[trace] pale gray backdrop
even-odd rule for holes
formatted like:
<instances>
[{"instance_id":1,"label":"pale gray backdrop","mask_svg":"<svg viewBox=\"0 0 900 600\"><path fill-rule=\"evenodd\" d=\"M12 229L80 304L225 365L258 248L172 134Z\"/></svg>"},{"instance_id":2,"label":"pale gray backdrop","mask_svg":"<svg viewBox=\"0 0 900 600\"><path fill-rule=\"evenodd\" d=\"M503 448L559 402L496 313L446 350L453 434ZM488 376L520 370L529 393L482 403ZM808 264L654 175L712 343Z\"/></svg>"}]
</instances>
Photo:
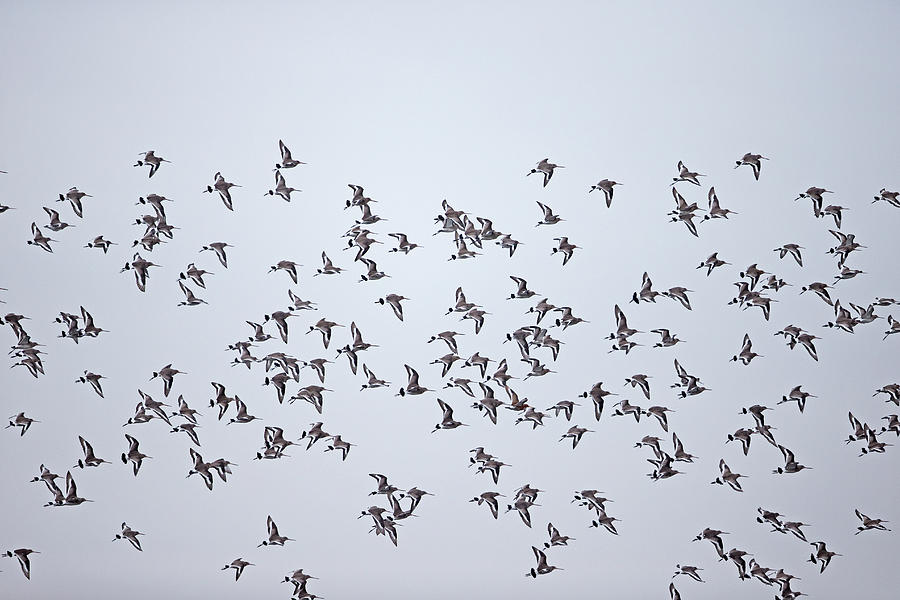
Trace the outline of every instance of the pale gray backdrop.
<instances>
[{"instance_id":1,"label":"pale gray backdrop","mask_svg":"<svg viewBox=\"0 0 900 600\"><path fill-rule=\"evenodd\" d=\"M900 211L870 199L883 187L897 189L897 3L758 2L739 7L711 3L262 3L156 3L127 7L114 3L2 3L0 140L0 202L17 208L0 216L2 308L28 315L27 329L44 347L46 376L34 381L23 368L1 370L3 416L23 411L39 420L24 438L2 429L0 547L38 549L29 583L11 560L0 561L0 596L14 598L289 597L282 575L300 566L320 578L309 589L327 598L664 597L675 563L701 565L707 585L678 578L683 598L770 598L774 590L738 580L733 565L717 562L711 545L689 543L705 525L729 531L726 542L803 578L793 587L818 598L847 597L863 586L873 598L893 598L898 585L896 534L855 531L854 509L898 522L897 451L858 459L858 445L845 446L848 409L873 425L896 408L871 394L897 378L897 338L882 342L884 319L851 335L822 328L832 309L799 286L833 279L831 219L817 221L797 194L813 184L836 191L827 200L849 207L842 226L869 247L848 261L868 274L837 286L844 304L900 295L896 264ZM530 322L529 301L507 301L510 274L526 277L534 290L591 322L553 335L565 341L554 375L512 385L540 409L577 395L597 382L643 406L650 404L622 382L634 372L652 374L653 402L676 409L669 422L698 460L673 480L653 483L646 476L648 451L631 448L643 435L660 433L657 423L605 417L597 425L585 400L572 421L596 430L574 451L556 441L570 424L554 419L532 432L505 410L494 428L454 389L442 393L470 428L429 434L440 415L434 397L394 398L406 362L418 367L426 387L441 387L439 368L427 363L446 351L427 337L453 327L461 332L460 353L510 358L510 372L521 379L528 370L503 334ZM287 306L288 277L265 272L280 258L304 264L296 291L321 307L292 320L290 343L272 341L253 351L335 359L306 328L319 317L359 325L374 348L362 357L392 388L361 393L343 358L328 368L325 429L358 445L343 464L335 454L292 449L282 461L251 462L266 424L279 425L294 439L317 416L307 403L278 406L261 369L230 368L226 345L251 333L243 322ZM147 379L167 362L184 371L173 389L202 410L220 380L263 421L225 427L206 407L199 431L206 460L225 456L240 465L212 494L191 477L187 439L156 422L123 429L142 388L159 400L162 386ZM746 458L724 436L753 422L739 408L755 403L771 405L798 383L816 395L802 416L792 404L768 413L777 435L812 470L789 476L770 475L782 456L758 438ZM354 517L370 504L371 471L434 492L402 526L398 549ZM128 224L145 211L134 202L151 191L177 200L167 208L177 236L145 257L160 264L142 295L129 273L118 274L141 228ZM454 246L432 223L443 199L524 242L512 259L491 243L474 261L446 262ZM384 244L369 253L392 278L364 284L341 235L359 214L342 210L350 183L363 185L385 223L372 227ZM699 240L664 215L673 206L668 186L678 160L706 175L703 188L680 184L687 199L703 204L709 184L738 216L702 225ZM50 497L42 485L27 483L42 462L61 474L79 458L79 433L114 464L75 474L81 495L96 501L79 507L41 508ZM770 324L759 313L727 306L739 270L754 262L794 284L777 293ZM606 353L615 303L623 305L634 328L668 327L687 342L673 349L638 348L630 356ZM530 531L511 513L496 521L466 499L493 488L509 496L526 481L543 490ZM806 562L810 546L754 522L758 505L810 524L807 535L841 554L823 575ZM566 569L534 581L523 576L550 520L576 541L550 552L551 563ZM692 313L663 298L654 305L625 305L646 269L659 289L681 284L694 290ZM572 490L604 490L621 536L588 528L589 514L569 503ZM280 137L306 165L285 172L289 184L304 190L289 204L268 196ZM59 338L58 311L76 312L82 304L109 333L77 344ZM481 335L444 313L458 284L491 314ZM52 256L28 245L30 222L47 223L41 206L55 207L74 228L58 233ZM176 273L192 261L215 273L198 293L210 306L182 308ZM480 444L509 464L497 486L467 467L467 450ZM819 334L819 364L771 334L790 322ZM671 389L675 356L714 391L683 401ZM137 479L118 460L128 430L150 456ZM236 184L233 214L203 190L218 170ZM744 495L710 484L722 457L747 478ZM258 550L268 513L296 543ZM72 185L89 193L83 221L54 198ZM146 534L143 554L112 539L123 520ZM547 188L525 173L543 156L563 165ZM564 269L549 250L559 234L584 247ZM390 291L410 296L403 324L374 300ZM610 211L588 188L604 176L622 182ZM149 148L170 160L152 179L131 164ZM748 151L769 156L759 182L732 162ZM761 356L747 368L729 362L747 331ZM311 278L323 248L347 272L335 278ZM104 374L105 400L73 382L85 368ZM227 271L199 247L213 240L233 243ZM770 251L789 240L806 247L804 269ZM537 228L537 201L545 201L567 220L551 228ZM388 254L393 230L425 246L407 256ZM708 277L693 267L713 251L733 264ZM238 583L220 567L240 555L252 562ZM120 244L107 255L81 247L99 233ZM349 327L335 332L334 347L348 343Z\"/></svg>"}]
</instances>

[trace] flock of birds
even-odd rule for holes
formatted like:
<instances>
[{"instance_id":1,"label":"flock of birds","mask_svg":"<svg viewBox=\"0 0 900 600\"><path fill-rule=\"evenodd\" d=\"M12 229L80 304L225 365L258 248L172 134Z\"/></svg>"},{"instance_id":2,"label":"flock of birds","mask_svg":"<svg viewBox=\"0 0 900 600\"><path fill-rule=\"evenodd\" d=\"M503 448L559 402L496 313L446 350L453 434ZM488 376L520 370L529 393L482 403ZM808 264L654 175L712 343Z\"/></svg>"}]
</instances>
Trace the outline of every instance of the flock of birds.
<instances>
[{"instance_id":1,"label":"flock of birds","mask_svg":"<svg viewBox=\"0 0 900 600\"><path fill-rule=\"evenodd\" d=\"M325 415L326 374L343 355L353 376L362 371L360 393L395 387L398 397L433 395L439 419L431 432L447 436L451 430L475 424L459 421L462 403L435 397L438 393L471 402L470 422L482 416L498 427L506 410L514 415L513 426L543 427L545 419L565 419L568 428L559 439L576 451L583 437L596 432L582 425L619 417L649 420L651 430L634 447L650 451L648 478L658 482L686 473L694 459L671 426L668 415L676 411L651 399L660 395L647 374L637 373L626 379L624 393L610 391L601 380L577 397L546 406L519 395L528 379L551 375L564 344L560 339L570 327L589 325L570 306L554 305L520 276L511 275L512 288L505 300L530 304L526 313L535 319L504 336L520 354L493 359L478 353L461 356L457 338L465 333L451 329L433 334L426 342L446 345L447 353L429 363L441 367L441 384L423 385L416 367L405 364L405 383L398 386L378 377L364 360L379 345L367 342L358 323L340 324L323 317L317 304L288 289L289 306L246 321L247 335L229 345L233 365L259 370L263 385L273 388L278 405L304 400L320 415ZM137 477L146 458L134 430L150 422L162 423L174 434L184 434L189 444L187 478L197 475L211 493L216 479L225 484L235 463L223 457L207 462L200 453L199 412L180 394L173 400L177 376L186 374L169 363L153 372L150 381L162 382L162 401L143 390L128 421L121 458ZM883 320L887 325L883 340L900 332L900 320L877 312L900 303L886 296L855 303L836 298L837 283L866 274L846 264L864 246L842 228L843 205L822 206L829 190L811 186L796 198L811 200L814 218L833 217L835 246L826 251L838 260L833 282L812 281L800 287L800 295L810 292L834 310L834 318L822 326L847 332ZM495 228L491 219L458 210L445 199L434 221L437 231L389 232L391 253L407 255L422 246L409 240L428 233L453 238L448 261L474 260L494 243L511 258L521 242ZM143 256L174 237L178 228L167 221L165 196L149 193L136 203L153 210L133 220L144 229L120 272L133 274L138 292L151 292L151 269L160 267ZM469 499L498 519L504 506L530 528L541 490L526 483L505 496L497 487L505 462L478 446L467 459L475 475L488 474L495 487ZM358 518L370 518L370 531L398 545L398 527L432 494L417 487L401 490L385 474L371 473L376 485L371 494L385 501L361 510ZM359 210L358 217L344 235L343 248L356 252L351 265L359 265L361 283L388 279L370 251L389 242L371 229L381 222L362 186L352 185L344 208ZM793 588L801 578L779 568L764 567L746 551L725 543L726 532L707 527L694 539L711 541L717 560L733 562L740 580L752 579L777 590L776 599L789 600L805 594ZM757 404L740 409L747 422L726 437L726 443L739 442L744 457L764 440L782 455L772 474L795 476L812 467L801 463L765 418L778 408ZM280 460L292 446L310 451L317 445L347 461L354 444L316 420L295 439L275 424L262 427L263 442L253 460ZM722 206L713 186L707 192L707 210L687 200L677 186L701 186L702 175L679 162L670 187L675 205L669 221L683 223L691 235L700 236L700 224L738 214ZM112 462L99 457L89 441L78 435L83 456L62 476L43 463L31 482L44 483L50 495L45 507L70 507L93 501L80 496L72 471L101 468ZM757 308L767 323L787 281L754 263L739 272L734 298L727 304L743 310ZM43 345L27 333L28 316L11 312L1 318L13 335L12 368L23 367L36 379L44 375ZM846 443L859 445L860 456L886 452L900 432L900 416L887 414L881 427L849 414L850 430ZM822 541L809 541L802 528L809 525L760 506L756 520L774 532L791 535L812 547L808 560L824 572L836 554ZM329 349L334 334L340 339L334 360L289 355L290 323L306 312L316 313L304 334L319 333L324 351ZM471 323L471 334L478 336L491 314L484 307L501 310L504 299L486 298L473 303L460 286L444 316ZM213 381L209 406L227 426L248 424L258 419L238 394L229 395L225 384ZM56 316L64 341L97 343L105 332L85 306ZM532 579L558 570L556 551L575 541L548 522L546 540L533 546L534 564L525 574ZM69 225L56 209L43 207L48 223L32 222L28 245L52 254L55 244L65 244ZM683 284L657 290L647 271L626 306L670 299L690 312L692 290ZM612 309L614 328L603 338L611 343L603 351L629 353L637 347L651 345L630 325L624 309L617 303ZM619 535L601 490L575 490L572 502L590 512L589 527ZM205 305L206 276L214 274L192 262L176 275L185 308ZM279 140L280 160L274 168L274 186L264 194L290 201L300 190L288 186L283 172L302 165ZM709 392L702 379L674 358L674 388L681 399ZM790 349L800 347L816 362L820 337L792 323L779 331ZM233 210L240 187L218 172L203 192L217 195L227 210ZM284 576L297 600L319 598L306 587L314 577L299 569ZM714 484L742 493L743 477L720 458ZM81 220L92 196L74 187L57 197ZM391 310L384 318L404 321L405 296L389 292L374 302ZM349 267L339 267L324 250L313 277L345 277ZM673 581L680 575L702 584L701 567L678 564L668 590L673 600L682 598ZM746 366L759 357L747 332L730 360ZM258 546L282 546L295 540L281 534L271 515L266 518L266 536ZM855 510L859 532L888 531L886 521ZM133 166L148 169L150 179L170 162L150 150ZM203 244L200 253L211 252L223 269L228 267L229 242L214 241ZM576 258L577 245L558 235L551 253L561 255L563 267ZM565 220L545 202L538 202L540 218L534 228L550 228ZM269 273L284 272L296 286L300 281L300 263L285 259L269 266ZM671 328L656 328L654 348L669 348L685 342ZM30 580L33 549L24 547L6 551ZM790 258L802 269L804 247L793 241L773 250L780 259ZM776 405L796 403L801 414L813 394L796 385ZM540 175L546 188L560 166L544 158L526 175ZM127 540L135 551L142 551L139 532L124 522L112 541ZM765 156L749 153L737 160L734 168L749 167L758 181ZM77 379L103 399L103 375L86 370ZM19 411L7 424L24 436L39 421ZM601 192L609 209L619 182L604 178L587 190ZM873 392L900 407L900 384L888 383ZM729 263L714 253L697 266L709 276ZM107 253L119 244L99 234L84 246ZM900 209L900 193L882 189L873 200ZM235 582L252 563L239 556L221 569L234 570ZM512 375L515 357L528 366L524 374ZM607 407L609 397L631 395ZM308 367L312 383L300 385ZM14 208L0 204L0 214ZM578 397L590 403L584 410Z\"/></svg>"}]
</instances>

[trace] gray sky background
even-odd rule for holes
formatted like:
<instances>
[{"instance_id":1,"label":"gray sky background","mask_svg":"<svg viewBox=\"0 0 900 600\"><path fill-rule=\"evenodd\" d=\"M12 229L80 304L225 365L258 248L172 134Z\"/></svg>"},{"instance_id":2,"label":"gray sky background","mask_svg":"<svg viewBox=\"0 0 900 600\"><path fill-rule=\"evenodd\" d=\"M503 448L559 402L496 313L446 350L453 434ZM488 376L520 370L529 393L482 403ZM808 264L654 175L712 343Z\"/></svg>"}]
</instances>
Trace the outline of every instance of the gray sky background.
<instances>
[{"instance_id":1,"label":"gray sky background","mask_svg":"<svg viewBox=\"0 0 900 600\"><path fill-rule=\"evenodd\" d=\"M813 219L808 201L791 201L813 184L836 191L826 200L849 207L842 228L869 247L848 261L868 274L836 286L843 304L900 295L896 264L900 210L870 200L883 187L897 189L898 5L883 1L852 7L835 3L558 3L272 3L251 7L230 3L81 4L4 2L0 10L0 53L4 58L0 116L0 202L17 208L0 216L0 284L4 311L24 313L32 338L46 345L45 376L37 381L21 368L1 370L3 416L23 411L40 421L23 437L0 429L1 547L38 549L29 583L11 560L0 561L0 587L9 598L289 597L279 579L297 567L320 578L309 590L328 598L584 597L600 593L619 598L664 597L675 563L703 566L706 585L678 578L683 598L761 598L774 593L757 582L741 582L709 545L689 542L706 525L731 532L724 542L803 578L794 588L819 598L848 596L863 583L872 598L891 598L900 582L893 560L900 548L895 532L857 535L853 509L900 523L897 451L858 459L858 444L845 446L848 410L873 425L896 408L871 392L898 379L898 338L882 342L883 319L849 334L821 327L834 313L799 286L834 278L832 221ZM512 384L542 410L599 382L642 406L661 404L676 410L669 423L697 459L681 476L655 483L647 479L649 451L631 448L644 435L661 433L656 421L593 416L586 400L570 423L554 418L534 432L505 410L494 428L457 389L440 393L472 427L429 434L440 415L434 395L395 399L405 362L417 367L426 387L442 387L439 367L427 365L447 349L425 342L434 332L457 329L461 353L510 358L510 372L521 379L529 370L503 335L533 321L523 313L535 302L504 300L514 288L509 275L523 276L540 295L591 322L553 335L565 342L553 375ZM332 453L294 449L281 461L252 461L266 425L282 426L292 439L317 416L309 404L278 405L261 368L231 368L225 346L250 334L245 322L287 306L288 276L266 272L280 258L304 264L296 293L317 302L320 310L291 320L288 346L274 340L254 349L255 356L281 350L303 359L335 356L354 319L374 348L361 357L392 389L361 392L343 357L328 368L324 428L356 444L345 463ZM161 400L163 387L149 375L169 362L183 371L172 392L204 412L199 431L204 459L226 457L240 465L210 494L196 478L187 479L189 442L157 422L124 428L142 389ZM370 471L434 492L402 526L397 549L355 517L372 503ZM747 458L725 436L753 422L739 408L775 402L798 383L816 395L802 416L791 404L768 413L779 440L814 470L778 477L781 455L757 437ZM446 262L455 247L432 223L443 198L523 242L513 258L490 243L476 260ZM128 224L144 212L134 201L149 193L165 194L176 239L143 256L159 264L142 295L130 273L118 274L141 228ZM363 268L341 246L359 210L343 210L349 183L363 185L385 222L371 228L384 243L369 253L392 278L358 284ZM704 205L709 184L738 216L702 225L699 240L665 217L672 204L669 186L679 160L706 175L703 188L680 184L686 198ZM49 497L43 485L27 483L42 462L61 474L80 457L79 433L113 464L74 473L80 494L96 502L73 508L41 508ZM740 270L754 262L794 284L773 295L772 320L727 306ZM670 349L638 348L628 356L606 353L616 302L636 329L669 328L687 342ZM497 520L466 500L491 488L509 496L526 481L543 490L529 531L512 512ZM810 524L806 534L840 553L823 575L806 560L810 547L754 522L758 505ZM262 421L225 427L207 407L212 381L223 381ZM529 546L545 542L547 520L577 540L548 554L564 571L533 580L521 576L534 564ZM574 489L604 490L621 535L589 529L590 514L568 502ZM84 305L108 333L77 344L60 338L54 317ZM647 269L658 290L681 284L693 290L691 313L671 301L625 306ZM303 189L290 204L268 196L280 137L306 165L284 172L289 185ZM30 222L47 223L41 206L55 207L74 228L56 234L53 255L28 246ZM198 293L210 306L182 308L176 276L191 261L215 273ZM492 314L480 335L446 311L457 285ZM771 334L791 322L820 335L818 364ZM507 463L498 486L467 468L467 450L480 444ZM683 401L670 388L675 357L714 391ZM125 431L137 437L149 459L136 479L116 457L126 449ZM218 170L236 184L233 214L203 190ZM720 457L747 478L743 495L712 485ZM343 324L328 350L304 330L322 316ZM268 513L296 543L258 550ZM123 520L146 534L143 554L112 540ZM546 188L525 173L544 156L564 166ZM83 220L54 198L73 185L88 193ZM170 160L152 179L131 164L149 148ZM374 300L390 292L409 296L404 324ZM588 187L604 177L623 182L610 209ZM565 267L549 251L559 234L583 247ZM746 367L729 362L747 331L761 356ZM106 375L104 400L74 381L85 368ZM733 161L749 151L769 156L759 181ZM425 246L407 256L387 253L394 230ZM199 247L214 240L232 243L227 271ZM622 382L640 371L652 375L652 404ZM593 429L575 451L556 440L573 423ZM347 272L337 277L312 277L323 249ZM732 264L708 277L694 267L714 250ZM805 246L803 268L771 251L787 241ZM546 202L567 221L539 229L537 201ZM253 563L238 582L218 568L240 555ZM81 247L100 233L118 244L107 255Z\"/></svg>"}]
</instances>

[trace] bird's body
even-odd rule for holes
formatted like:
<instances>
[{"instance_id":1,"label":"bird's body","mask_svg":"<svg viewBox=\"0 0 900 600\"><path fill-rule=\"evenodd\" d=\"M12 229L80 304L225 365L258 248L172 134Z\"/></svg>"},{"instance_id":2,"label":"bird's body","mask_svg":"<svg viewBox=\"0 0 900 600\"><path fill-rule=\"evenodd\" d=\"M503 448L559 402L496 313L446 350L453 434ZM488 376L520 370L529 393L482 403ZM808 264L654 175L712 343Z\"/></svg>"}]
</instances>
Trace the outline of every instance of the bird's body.
<instances>
[{"instance_id":1,"label":"bird's body","mask_svg":"<svg viewBox=\"0 0 900 600\"><path fill-rule=\"evenodd\" d=\"M152 178L163 162L167 163L172 162L156 155L154 150L150 150L142 153L142 159L136 162L135 167L149 166L150 168L148 178Z\"/></svg>"},{"instance_id":2,"label":"bird's body","mask_svg":"<svg viewBox=\"0 0 900 600\"><path fill-rule=\"evenodd\" d=\"M555 168L564 168L563 166L551 163L550 163L548 157L540 161L535 168L534 168L525 175L529 175L537 173L541 173L543 176L543 187L546 187L553 175Z\"/></svg>"},{"instance_id":3,"label":"bird's body","mask_svg":"<svg viewBox=\"0 0 900 600\"><path fill-rule=\"evenodd\" d=\"M232 183L226 181L221 172L217 172L214 177L215 182L211 185L208 185L204 191L207 193L217 192L226 208L230 211L234 211L233 202L231 194L231 189L234 187L241 187L240 185Z\"/></svg>"}]
</instances>

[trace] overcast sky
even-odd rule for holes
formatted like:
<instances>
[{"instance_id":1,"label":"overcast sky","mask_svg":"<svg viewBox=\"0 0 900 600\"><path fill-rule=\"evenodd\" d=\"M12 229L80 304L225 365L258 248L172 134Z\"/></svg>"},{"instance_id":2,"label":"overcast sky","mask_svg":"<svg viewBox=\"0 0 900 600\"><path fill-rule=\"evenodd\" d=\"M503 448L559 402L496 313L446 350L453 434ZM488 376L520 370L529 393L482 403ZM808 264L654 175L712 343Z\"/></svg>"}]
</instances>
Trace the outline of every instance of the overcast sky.
<instances>
[{"instance_id":1,"label":"overcast sky","mask_svg":"<svg viewBox=\"0 0 900 600\"><path fill-rule=\"evenodd\" d=\"M896 533L857 530L853 509L899 523L898 448L859 459L859 443L846 445L848 410L875 427L898 408L871 393L898 380L899 335L882 342L885 318L849 334L821 327L834 317L831 307L799 287L836 276L832 219L814 219L809 200L792 201L811 185L835 191L826 202L847 207L841 228L866 246L847 263L866 272L831 291L846 306L900 295L896 264L900 210L871 200L881 188L897 189L898 6L894 3L757 2L743 7L718 3L300 3L18 3L0 6L0 53L4 58L0 115L0 203L16 208L0 215L0 311L27 314L26 329L43 347L45 375L34 380L23 367L1 368L3 417L22 411L38 420L25 436L0 429L2 498L0 549L34 548L32 580L26 581L12 560L0 561L0 596L14 598L286 597L292 591L278 582L297 567L318 577L308 589L326 598L588 597L663 598L676 563L702 566L706 585L678 577L682 598L762 598L777 591L739 578L708 544L690 542L706 526L730 532L724 542L803 579L792 587L818 598L851 596L863 581L872 598L893 598L899 582ZM699 460L676 467L686 473L658 483L648 479L650 450L632 448L645 434L668 438L654 420L613 417L609 405L598 424L584 399L570 422L555 418L533 431L504 409L493 427L458 389L398 399L406 362L419 370L422 385L441 389L440 367L428 363L448 351L430 335L456 329L461 353L509 359L512 389L542 410L598 383L641 406L668 405L670 426ZM261 366L232 368L226 346L253 333L244 322L288 307L288 287L320 307L290 320L289 344L273 339L252 349L256 357L280 350L304 360L329 358L323 416L305 402L279 405ZM198 430L205 460L226 457L239 466L210 493L189 471L189 440L158 421L123 428L143 390L160 400L163 386L150 375L169 362L179 370L169 404L180 394L203 413ZM564 342L556 363L545 348L532 351L558 373L522 381L529 369L504 334L534 321L527 309L544 296L590 322L550 333ZM387 474L394 486L432 491L400 529L397 549L355 517L374 502L372 472ZM490 241L475 260L448 261L456 246L433 222L443 200L523 242L513 258ZM143 229L129 224L149 210L134 203L149 192L165 195L175 239L141 255L158 264L143 295L123 267ZM383 222L371 227L379 242L368 254L392 277L365 284L342 235L360 214L344 207L351 183L364 186ZM283 427L290 440L315 420L355 445L346 461L318 445L276 461L253 461L266 425ZM735 216L702 224L699 239L667 218L677 161L705 175L701 187L678 184L688 201L704 206L709 185ZM80 494L94 503L46 509L47 488L29 482L42 462L61 475L80 458L79 434L113 465L74 471ZM814 469L780 477L781 453L756 435L747 458L725 436L754 422L740 408L763 403L778 440ZM772 317L727 305L740 272L752 262L793 284L772 295ZM542 490L528 530L513 512L494 519L467 499L491 489L510 497L525 482ZM840 554L822 575L807 561L810 545L754 522L760 506L808 524L806 536ZM652 348L657 336L638 333L631 354L607 353L617 303L637 330L665 327L686 341L673 348ZM360 356L391 388L366 391L334 349L349 343L352 320L375 347ZM223 382L261 420L227 427L208 406L213 381ZM588 527L592 515L568 500L585 487L604 491L620 536ZM269 196L280 138L307 164L284 172L289 185L302 189L290 204ZM79 343L60 338L56 315L86 307L106 333ZM526 579L550 521L576 541L547 555L563 571ZM654 304L627 304L646 270L658 291L679 285L691 289L692 312L663 297ZM29 245L31 222L48 223L42 205L56 209L74 227L54 234L53 255ZM184 308L176 279L190 261L214 273L196 293L210 304ZM482 332L446 313L459 286L489 313ZM819 363L772 334L792 322L818 335ZM673 388L675 357L712 390L684 401ZM466 466L475 445L507 462L497 484ZM128 432L150 456L136 478L119 460ZM743 495L713 484L721 457L746 478ZM204 190L218 170L233 183L234 212ZM441 416L435 397L448 401L468 428L429 433ZM306 329L322 316L341 324L328 350ZM73 185L87 193L83 220L55 198ZM603 177L623 182L610 209L588 188ZM132 164L150 148L169 160L152 179ZM268 514L295 543L261 549ZM546 188L526 173L543 157L562 165ZM113 539L123 521L144 533L142 554ZM801 383L813 395L804 413L776 401ZM733 162L747 151L767 155L759 181ZM375 300L391 292L408 296L403 324ZM105 400L73 381L86 369L104 375ZM730 362L747 332L760 356L747 367ZM566 266L549 250L562 235L581 247ZM232 243L227 270L200 247L216 240ZM299 286L268 268L283 258L301 263ZM399 230L424 247L406 256L387 252ZM635 372L651 375L652 402L623 382ZM525 277L538 297L512 301L510 275ZM592 429L575 450L558 439L573 423ZM803 245L804 267L771 251L787 241ZM715 250L730 264L708 276L694 267ZM345 273L313 278L324 249ZM253 563L238 582L220 568L239 556ZM550 205L565 221L540 228L537 201ZM100 233L118 244L107 254L82 247ZM16 337L4 326L0 339L12 346ZM305 369L300 386L319 382ZM452 376L478 378L456 365Z\"/></svg>"}]
</instances>

